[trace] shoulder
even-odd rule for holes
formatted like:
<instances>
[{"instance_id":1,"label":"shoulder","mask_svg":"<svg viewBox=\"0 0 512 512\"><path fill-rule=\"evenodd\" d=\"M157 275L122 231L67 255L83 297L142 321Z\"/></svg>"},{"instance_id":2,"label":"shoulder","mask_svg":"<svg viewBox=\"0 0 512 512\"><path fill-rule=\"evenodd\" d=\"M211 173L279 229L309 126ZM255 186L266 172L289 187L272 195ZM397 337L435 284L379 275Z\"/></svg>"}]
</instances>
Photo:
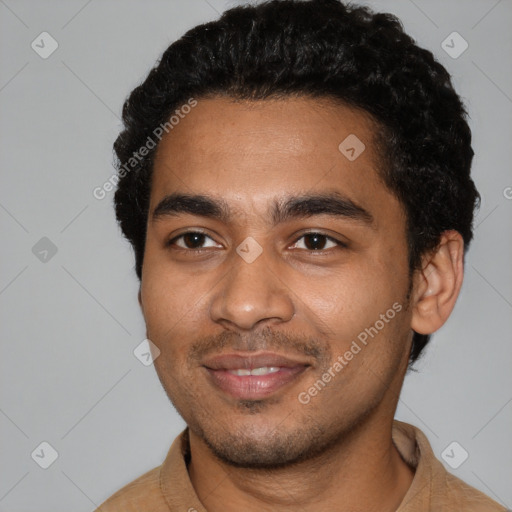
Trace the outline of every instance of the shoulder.
<instances>
[{"instance_id":1,"label":"shoulder","mask_svg":"<svg viewBox=\"0 0 512 512\"><path fill-rule=\"evenodd\" d=\"M398 510L405 512L424 510L441 511L448 510L452 512L508 512L505 508L483 493L449 472L435 455L425 434L417 427L395 420L393 424L393 441L404 461L416 471L411 487L403 500L403 506Z\"/></svg>"},{"instance_id":2,"label":"shoulder","mask_svg":"<svg viewBox=\"0 0 512 512\"><path fill-rule=\"evenodd\" d=\"M145 473L119 490L98 507L94 512L167 512L171 509L178 509L174 504L179 503L180 508L183 501L196 501L194 492L188 476L186 461L188 437L188 432L186 428L181 434L176 437L168 451L164 462L159 466Z\"/></svg>"},{"instance_id":3,"label":"shoulder","mask_svg":"<svg viewBox=\"0 0 512 512\"><path fill-rule=\"evenodd\" d=\"M169 510L161 491L160 486L160 473L161 465L142 475L119 490L98 507L94 512L140 512L149 508L153 512L167 511Z\"/></svg>"},{"instance_id":4,"label":"shoulder","mask_svg":"<svg viewBox=\"0 0 512 512\"><path fill-rule=\"evenodd\" d=\"M445 499L465 512L506 512L507 509L480 491L448 472L445 472Z\"/></svg>"}]
</instances>

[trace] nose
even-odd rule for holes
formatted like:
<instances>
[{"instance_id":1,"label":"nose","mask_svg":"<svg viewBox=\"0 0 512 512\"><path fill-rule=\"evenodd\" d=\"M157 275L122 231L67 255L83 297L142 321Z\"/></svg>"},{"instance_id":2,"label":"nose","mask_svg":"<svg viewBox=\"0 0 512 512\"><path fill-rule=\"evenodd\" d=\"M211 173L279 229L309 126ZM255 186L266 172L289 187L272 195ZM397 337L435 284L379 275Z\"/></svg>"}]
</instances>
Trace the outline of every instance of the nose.
<instances>
[{"instance_id":1,"label":"nose","mask_svg":"<svg viewBox=\"0 0 512 512\"><path fill-rule=\"evenodd\" d=\"M294 304L290 297L290 290L278 275L277 270L271 267L270 257L263 252L256 260L249 263L235 253L231 268L221 281L212 299L210 310L210 315L213 321L233 330L249 331L262 324L261 326L289 321L294 316Z\"/></svg>"}]
</instances>

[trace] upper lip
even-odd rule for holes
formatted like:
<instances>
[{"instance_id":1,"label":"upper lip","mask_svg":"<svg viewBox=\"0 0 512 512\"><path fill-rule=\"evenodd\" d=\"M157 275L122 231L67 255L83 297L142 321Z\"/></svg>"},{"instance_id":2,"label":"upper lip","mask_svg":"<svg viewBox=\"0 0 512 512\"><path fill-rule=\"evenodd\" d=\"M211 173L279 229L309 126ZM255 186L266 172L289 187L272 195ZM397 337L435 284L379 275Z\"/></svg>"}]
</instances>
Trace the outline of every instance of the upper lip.
<instances>
[{"instance_id":1,"label":"upper lip","mask_svg":"<svg viewBox=\"0 0 512 512\"><path fill-rule=\"evenodd\" d=\"M203 363L206 368L214 370L219 370L252 369L264 367L286 367L291 368L299 366L310 366L308 362L303 361L279 354L269 352L259 353L260 354L237 353L221 354L207 358Z\"/></svg>"}]
</instances>

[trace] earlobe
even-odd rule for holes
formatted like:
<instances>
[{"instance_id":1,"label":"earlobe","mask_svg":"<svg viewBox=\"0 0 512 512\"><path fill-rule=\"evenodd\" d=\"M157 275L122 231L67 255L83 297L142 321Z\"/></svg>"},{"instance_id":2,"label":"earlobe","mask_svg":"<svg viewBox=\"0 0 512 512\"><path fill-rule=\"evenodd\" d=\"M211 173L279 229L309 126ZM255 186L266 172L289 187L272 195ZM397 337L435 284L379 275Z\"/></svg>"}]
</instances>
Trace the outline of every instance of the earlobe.
<instances>
[{"instance_id":1,"label":"earlobe","mask_svg":"<svg viewBox=\"0 0 512 512\"><path fill-rule=\"evenodd\" d=\"M454 307L462 285L463 275L464 241L460 233L451 230L443 232L438 246L434 251L425 256L422 269L415 273L414 282L413 313L411 323L411 329L421 334L430 334L436 331L446 322Z\"/></svg>"}]
</instances>

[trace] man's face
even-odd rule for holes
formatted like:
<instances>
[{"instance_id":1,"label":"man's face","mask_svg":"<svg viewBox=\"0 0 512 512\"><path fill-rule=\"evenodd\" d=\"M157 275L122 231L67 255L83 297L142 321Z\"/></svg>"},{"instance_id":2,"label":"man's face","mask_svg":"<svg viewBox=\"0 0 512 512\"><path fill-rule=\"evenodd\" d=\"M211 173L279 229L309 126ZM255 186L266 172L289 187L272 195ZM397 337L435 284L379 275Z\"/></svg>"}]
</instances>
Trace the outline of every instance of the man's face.
<instances>
[{"instance_id":1,"label":"man's face","mask_svg":"<svg viewBox=\"0 0 512 512\"><path fill-rule=\"evenodd\" d=\"M401 205L380 180L376 171L380 161L372 139L372 123L361 112L312 98L243 102L217 98L201 100L161 141L155 158L140 297L149 338L162 352L155 362L156 371L170 399L195 435L220 458L236 465L261 467L287 463L317 455L364 422L391 422L406 366L411 339L411 315L407 297L409 280L405 217ZM207 205L182 199L160 204L169 195L199 196L227 207L223 216ZM353 137L339 149L340 144L352 133L367 147L358 155L362 147ZM158 215L152 214L160 203Z\"/></svg>"}]
</instances>

